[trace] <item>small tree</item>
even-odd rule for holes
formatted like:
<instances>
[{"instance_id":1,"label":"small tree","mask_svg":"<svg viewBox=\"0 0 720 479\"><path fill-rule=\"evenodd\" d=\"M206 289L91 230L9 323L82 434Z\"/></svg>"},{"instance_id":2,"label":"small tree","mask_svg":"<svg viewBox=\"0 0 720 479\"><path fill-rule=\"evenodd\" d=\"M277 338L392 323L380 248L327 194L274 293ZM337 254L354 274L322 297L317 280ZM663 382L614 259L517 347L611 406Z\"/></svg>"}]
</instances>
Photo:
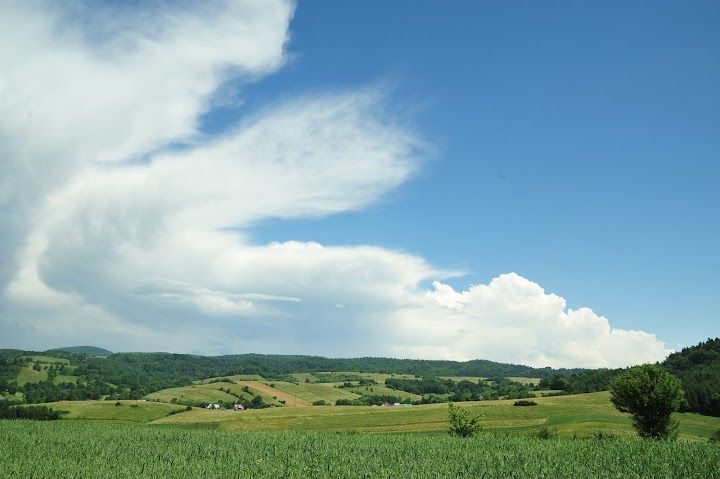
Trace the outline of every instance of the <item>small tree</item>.
<instances>
[{"instance_id":1,"label":"small tree","mask_svg":"<svg viewBox=\"0 0 720 479\"><path fill-rule=\"evenodd\" d=\"M449 430L448 432L452 435L456 435L464 438L473 436L476 433L482 429L481 416L472 414L467 409L457 406L450 402L448 402L448 415L450 423Z\"/></svg>"},{"instance_id":2,"label":"small tree","mask_svg":"<svg viewBox=\"0 0 720 479\"><path fill-rule=\"evenodd\" d=\"M614 379L611 385L611 400L618 410L632 414L633 425L641 437L657 439L671 439L676 436L677 422L671 419L672 412L677 411L684 399L684 395L681 381L675 376L657 365L648 364L634 367L619 375Z\"/></svg>"},{"instance_id":3,"label":"small tree","mask_svg":"<svg viewBox=\"0 0 720 479\"><path fill-rule=\"evenodd\" d=\"M263 406L263 401L261 396L257 394L250 402L249 407L254 408L259 408Z\"/></svg>"}]
</instances>

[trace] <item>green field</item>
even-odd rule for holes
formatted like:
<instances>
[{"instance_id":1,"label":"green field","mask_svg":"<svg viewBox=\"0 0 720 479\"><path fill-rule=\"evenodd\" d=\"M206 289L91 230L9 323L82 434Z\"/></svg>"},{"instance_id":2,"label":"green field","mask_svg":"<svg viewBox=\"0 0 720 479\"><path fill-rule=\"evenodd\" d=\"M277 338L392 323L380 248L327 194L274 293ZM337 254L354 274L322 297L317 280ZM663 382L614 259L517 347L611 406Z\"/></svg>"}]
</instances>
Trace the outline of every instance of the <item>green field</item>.
<instances>
[{"instance_id":1,"label":"green field","mask_svg":"<svg viewBox=\"0 0 720 479\"><path fill-rule=\"evenodd\" d=\"M235 383L222 382L198 383L187 386L166 389L149 394L146 399L164 402L170 402L174 399L207 403L225 402L230 403L248 403L254 396L259 394L265 404L282 405L275 397L280 392L266 388L263 384L256 381L244 381L240 380ZM242 377L256 377L254 376L234 376L235 379ZM243 390L246 385L249 389L250 393Z\"/></svg>"},{"instance_id":2,"label":"green field","mask_svg":"<svg viewBox=\"0 0 720 479\"><path fill-rule=\"evenodd\" d=\"M323 400L330 404L334 404L337 399L347 399L351 400L359 398L361 396L343 388L336 388L334 383L303 383L297 384L280 381L268 382L268 385L294 398L298 398L307 403L312 403L316 401Z\"/></svg>"},{"instance_id":3,"label":"green field","mask_svg":"<svg viewBox=\"0 0 720 479\"><path fill-rule=\"evenodd\" d=\"M405 401L418 401L422 399L422 396L404 391L390 388L384 385L373 385L371 386L360 386L344 389L344 390L352 392L359 395L365 394L366 395L386 395L398 397Z\"/></svg>"},{"instance_id":4,"label":"green field","mask_svg":"<svg viewBox=\"0 0 720 479\"><path fill-rule=\"evenodd\" d=\"M272 479L437 478L591 478L720 479L720 447L704 442L665 442L634 439L558 439L544 440L526 437L486 434L470 439L453 438L445 434L377 435L288 432L237 432L169 427L162 428L102 422L66 421L46 422L0 421L0 468L4 477L123 478L196 478L200 477Z\"/></svg>"},{"instance_id":5,"label":"green field","mask_svg":"<svg viewBox=\"0 0 720 479\"><path fill-rule=\"evenodd\" d=\"M64 401L44 404L47 406L62 412L62 420L69 420L79 419L86 420L108 420L124 422L145 424L167 416L173 412L186 410L184 406L139 400L115 401L89 401Z\"/></svg>"},{"instance_id":6,"label":"green field","mask_svg":"<svg viewBox=\"0 0 720 479\"><path fill-rule=\"evenodd\" d=\"M34 355L30 356L22 356L23 359L30 359L33 363L38 362L42 364L69 364L70 360L66 359L49 356L39 355Z\"/></svg>"},{"instance_id":7,"label":"green field","mask_svg":"<svg viewBox=\"0 0 720 479\"><path fill-rule=\"evenodd\" d=\"M40 371L36 371L32 368L32 364L21 368L19 373L17 379L18 386L22 386L28 383L37 383L48 379L48 371L44 368Z\"/></svg>"},{"instance_id":8,"label":"green field","mask_svg":"<svg viewBox=\"0 0 720 479\"><path fill-rule=\"evenodd\" d=\"M441 431L447 428L447 406L442 404L401 407L368 407L362 406L275 408L243 412L195 410L160 419L155 424L205 425L210 427L240 430L290 430L377 432L416 432ZM610 402L607 392L534 399L539 405L530 407L516 407L513 400L489 401L462 403L463 407L483 415L483 423L487 431L515 434L529 433L543 426L551 426L560 436L590 435L599 430L630 436L634 435L629 417L617 411ZM676 415L680 422L680 438L706 440L715 430L720 429L720 418L685 413Z\"/></svg>"}]
</instances>

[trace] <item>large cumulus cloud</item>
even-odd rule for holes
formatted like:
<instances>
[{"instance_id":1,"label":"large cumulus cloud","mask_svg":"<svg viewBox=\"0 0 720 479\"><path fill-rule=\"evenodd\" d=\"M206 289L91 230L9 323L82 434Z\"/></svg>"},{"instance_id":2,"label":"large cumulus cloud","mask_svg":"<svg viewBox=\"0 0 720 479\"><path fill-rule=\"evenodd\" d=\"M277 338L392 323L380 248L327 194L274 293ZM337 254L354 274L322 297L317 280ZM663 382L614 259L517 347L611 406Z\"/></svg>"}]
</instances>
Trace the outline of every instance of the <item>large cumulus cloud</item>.
<instances>
[{"instance_id":1,"label":"large cumulus cloud","mask_svg":"<svg viewBox=\"0 0 720 479\"><path fill-rule=\"evenodd\" d=\"M166 350L211 353L248 351L470 359L478 357L543 366L616 366L663 358L668 350L650 333L613 329L606 319L585 308L568 310L564 299L513 273L459 292L442 282L458 273L433 266L419 256L367 245L347 246L289 241L260 245L251 242L253 224L267 218L319 217L364 208L412 177L421 166L426 147L414 131L385 112L382 89L318 93L280 102L248 116L219 136L205 136L198 131L199 118L210 110L226 85L259 80L282 66L294 5L286 1L249 1L149 5L140 10L94 5L91 10L50 3L32 11L19 4L1 6L0 25L9 41L0 44L0 127L2 246L5 253L0 269L0 346L38 348L86 342L119 350Z\"/></svg>"}]
</instances>

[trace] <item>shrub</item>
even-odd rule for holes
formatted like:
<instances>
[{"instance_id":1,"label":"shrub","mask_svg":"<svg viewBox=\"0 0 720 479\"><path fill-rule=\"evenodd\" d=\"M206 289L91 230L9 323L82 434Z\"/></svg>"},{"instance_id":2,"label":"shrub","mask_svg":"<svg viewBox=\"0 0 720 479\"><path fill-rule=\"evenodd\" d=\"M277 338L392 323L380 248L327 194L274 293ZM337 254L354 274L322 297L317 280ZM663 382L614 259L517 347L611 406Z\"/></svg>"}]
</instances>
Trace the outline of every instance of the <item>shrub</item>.
<instances>
[{"instance_id":1,"label":"shrub","mask_svg":"<svg viewBox=\"0 0 720 479\"><path fill-rule=\"evenodd\" d=\"M530 400L517 400L519 401L515 401L514 406L535 406L538 404L534 401Z\"/></svg>"},{"instance_id":2,"label":"shrub","mask_svg":"<svg viewBox=\"0 0 720 479\"><path fill-rule=\"evenodd\" d=\"M326 405L326 401L321 399L319 400L317 400L312 403L314 407L315 406L322 406Z\"/></svg>"},{"instance_id":3,"label":"shrub","mask_svg":"<svg viewBox=\"0 0 720 479\"><path fill-rule=\"evenodd\" d=\"M337 399L335 403L336 406L350 406L352 405L352 401L348 399Z\"/></svg>"},{"instance_id":4,"label":"shrub","mask_svg":"<svg viewBox=\"0 0 720 479\"><path fill-rule=\"evenodd\" d=\"M187 405L185 409L187 410L185 411L190 411L194 408L190 405Z\"/></svg>"},{"instance_id":5,"label":"shrub","mask_svg":"<svg viewBox=\"0 0 720 479\"><path fill-rule=\"evenodd\" d=\"M602 430L598 430L593 432L592 437L598 440L616 439L617 435L613 433L606 431Z\"/></svg>"},{"instance_id":6,"label":"shrub","mask_svg":"<svg viewBox=\"0 0 720 479\"><path fill-rule=\"evenodd\" d=\"M713 443L717 443L720 444L720 429L718 429L710 436L709 441L709 442Z\"/></svg>"},{"instance_id":7,"label":"shrub","mask_svg":"<svg viewBox=\"0 0 720 479\"><path fill-rule=\"evenodd\" d=\"M117 402L113 405L117 407L118 406L122 406L122 403L119 401L115 401Z\"/></svg>"},{"instance_id":8,"label":"shrub","mask_svg":"<svg viewBox=\"0 0 720 479\"><path fill-rule=\"evenodd\" d=\"M552 439L557 437L557 431L553 428L543 425L535 434L537 438L542 439Z\"/></svg>"},{"instance_id":9,"label":"shrub","mask_svg":"<svg viewBox=\"0 0 720 479\"><path fill-rule=\"evenodd\" d=\"M467 437L471 437L482 429L481 416L472 414L471 412L464 408L456 406L452 403L448 403L448 415L450 423L449 430L450 434L465 438Z\"/></svg>"}]
</instances>

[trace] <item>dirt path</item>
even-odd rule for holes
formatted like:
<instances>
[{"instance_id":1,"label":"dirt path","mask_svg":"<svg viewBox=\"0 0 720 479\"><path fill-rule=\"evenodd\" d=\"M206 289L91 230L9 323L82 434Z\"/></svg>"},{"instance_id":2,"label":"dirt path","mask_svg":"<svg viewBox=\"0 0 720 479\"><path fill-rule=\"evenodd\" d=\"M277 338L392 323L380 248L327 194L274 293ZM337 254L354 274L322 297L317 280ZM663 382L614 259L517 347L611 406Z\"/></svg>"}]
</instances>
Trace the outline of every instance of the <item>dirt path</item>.
<instances>
[{"instance_id":1,"label":"dirt path","mask_svg":"<svg viewBox=\"0 0 720 479\"><path fill-rule=\"evenodd\" d=\"M275 397L279 400L285 400L285 406L308 406L312 404L308 401L300 398L288 393L281 391L259 381L237 381L237 384L243 386L247 386L265 396Z\"/></svg>"}]
</instances>

